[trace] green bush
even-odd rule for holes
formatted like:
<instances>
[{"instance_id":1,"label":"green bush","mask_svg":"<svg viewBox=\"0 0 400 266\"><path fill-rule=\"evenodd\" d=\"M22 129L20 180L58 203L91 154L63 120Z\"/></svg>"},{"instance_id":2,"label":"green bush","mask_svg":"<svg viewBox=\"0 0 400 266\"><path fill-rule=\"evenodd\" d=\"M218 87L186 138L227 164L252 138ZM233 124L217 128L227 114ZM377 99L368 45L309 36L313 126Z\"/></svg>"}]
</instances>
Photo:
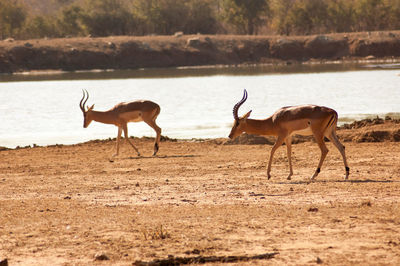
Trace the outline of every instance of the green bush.
<instances>
[{"instance_id":1,"label":"green bush","mask_svg":"<svg viewBox=\"0 0 400 266\"><path fill-rule=\"evenodd\" d=\"M28 20L24 28L22 29L21 34L24 38L34 38L55 37L59 37L60 35L58 30L57 23L55 19L49 16L36 16Z\"/></svg>"},{"instance_id":2,"label":"green bush","mask_svg":"<svg viewBox=\"0 0 400 266\"><path fill-rule=\"evenodd\" d=\"M224 8L223 19L230 24L231 24L236 28L237 32L244 34L256 34L259 26L264 22L263 18L265 19L269 12L269 2L266 0L224 0Z\"/></svg>"},{"instance_id":3,"label":"green bush","mask_svg":"<svg viewBox=\"0 0 400 266\"><path fill-rule=\"evenodd\" d=\"M80 17L83 27L90 34L94 36L126 35L131 33L135 23L132 13L128 11L128 9L121 0L88 0L83 10L78 17Z\"/></svg>"}]
</instances>

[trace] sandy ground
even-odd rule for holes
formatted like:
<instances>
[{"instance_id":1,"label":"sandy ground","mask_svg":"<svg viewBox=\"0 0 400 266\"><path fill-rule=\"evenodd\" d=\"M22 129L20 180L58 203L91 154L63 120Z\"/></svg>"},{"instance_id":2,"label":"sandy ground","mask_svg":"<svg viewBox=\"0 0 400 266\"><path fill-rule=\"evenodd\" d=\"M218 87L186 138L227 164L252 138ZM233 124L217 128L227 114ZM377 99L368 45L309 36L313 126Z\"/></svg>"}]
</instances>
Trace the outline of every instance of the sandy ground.
<instances>
[{"instance_id":1,"label":"sandy ground","mask_svg":"<svg viewBox=\"0 0 400 266\"><path fill-rule=\"evenodd\" d=\"M308 182L318 162L319 150L315 143L307 142L293 145L294 176L291 181L286 180L288 170L285 146L278 149L273 164L271 181L266 178L266 164L271 145L220 145L221 140L162 142L158 156L152 158L152 139L134 139L143 156L138 158L128 144L123 144L120 156L112 163L107 160L113 152L115 143L111 141L97 141L69 146L40 147L0 151L0 260L11 265L154 265L162 262L171 263L205 262L211 266L231 261L236 264L262 265L267 264L290 264L303 265L316 264L339 265L400 265L400 142L361 143L345 142L351 171L350 180L344 181L344 167L340 154L331 143L327 144L330 151L320 174L315 182Z\"/></svg>"}]
</instances>

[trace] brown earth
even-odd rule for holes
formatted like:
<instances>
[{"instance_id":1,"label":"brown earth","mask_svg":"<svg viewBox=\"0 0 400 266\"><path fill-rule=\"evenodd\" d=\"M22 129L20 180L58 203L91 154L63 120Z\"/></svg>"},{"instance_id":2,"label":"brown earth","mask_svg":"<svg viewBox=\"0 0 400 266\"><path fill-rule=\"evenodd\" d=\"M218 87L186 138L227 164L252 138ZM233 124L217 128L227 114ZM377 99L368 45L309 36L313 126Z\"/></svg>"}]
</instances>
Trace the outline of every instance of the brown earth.
<instances>
[{"instance_id":1,"label":"brown earth","mask_svg":"<svg viewBox=\"0 0 400 266\"><path fill-rule=\"evenodd\" d=\"M122 154L113 162L108 161L116 143L112 141L93 141L77 145L24 148L0 151L0 265L143 265L171 265L181 263L205 263L209 265L220 265L225 263L258 265L271 264L311 265L315 264L338 265L400 265L400 143L387 137L380 142L355 142L368 132L382 131L397 132L400 128L398 121L387 120L377 124L372 120L361 125L355 123L337 131L341 139L353 137L354 141L345 142L351 172L349 181L344 181L344 166L339 152L328 142L330 150L322 170L315 182L308 182L318 162L319 150L315 143L308 141L293 145L294 176L291 181L286 180L288 171L285 147L279 148L273 162L272 179L267 181L265 165L271 145L223 145L227 139L187 141L163 140L158 157L151 157L153 142L150 138L133 139L145 157L135 157L130 145L122 145Z\"/></svg>"},{"instance_id":2,"label":"brown earth","mask_svg":"<svg viewBox=\"0 0 400 266\"><path fill-rule=\"evenodd\" d=\"M38 70L68 70L66 71L101 69L128 69L191 66L214 65L260 64L296 62L317 62L329 60L394 60L398 61L400 56L400 31L380 32L346 33L305 36L245 36L223 35L203 35L147 36L142 37L124 36L101 38L84 37L80 38L20 40L7 39L0 42L0 73L7 73Z\"/></svg>"}]
</instances>

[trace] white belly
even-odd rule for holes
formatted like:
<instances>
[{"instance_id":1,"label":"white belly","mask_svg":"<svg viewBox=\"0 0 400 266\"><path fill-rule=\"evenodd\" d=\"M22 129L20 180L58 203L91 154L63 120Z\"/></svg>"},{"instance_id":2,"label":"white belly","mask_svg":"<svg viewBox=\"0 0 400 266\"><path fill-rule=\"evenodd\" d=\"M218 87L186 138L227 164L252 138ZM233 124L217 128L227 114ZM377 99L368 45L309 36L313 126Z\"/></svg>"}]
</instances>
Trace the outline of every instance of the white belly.
<instances>
[{"instance_id":1,"label":"white belly","mask_svg":"<svg viewBox=\"0 0 400 266\"><path fill-rule=\"evenodd\" d=\"M294 131L290 134L293 135L301 135L306 136L313 135L313 133L311 129L311 127L307 127L307 128L300 130Z\"/></svg>"},{"instance_id":2,"label":"white belly","mask_svg":"<svg viewBox=\"0 0 400 266\"><path fill-rule=\"evenodd\" d=\"M142 116L142 115L141 111L135 111L131 112L127 112L119 115L119 116L127 122L138 122L143 121Z\"/></svg>"}]
</instances>

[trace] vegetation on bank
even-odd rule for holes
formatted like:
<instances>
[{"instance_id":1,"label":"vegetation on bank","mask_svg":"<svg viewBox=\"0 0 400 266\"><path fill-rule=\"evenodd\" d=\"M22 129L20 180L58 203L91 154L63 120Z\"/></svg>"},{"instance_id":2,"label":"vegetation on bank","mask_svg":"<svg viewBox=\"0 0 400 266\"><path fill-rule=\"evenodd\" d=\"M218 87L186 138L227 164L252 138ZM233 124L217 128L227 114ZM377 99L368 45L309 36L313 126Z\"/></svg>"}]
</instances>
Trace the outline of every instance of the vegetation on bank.
<instances>
[{"instance_id":1,"label":"vegetation on bank","mask_svg":"<svg viewBox=\"0 0 400 266\"><path fill-rule=\"evenodd\" d=\"M392 30L400 29L400 0L244 0L0 0L0 39L10 38L25 39L33 38L78 36L145 35L155 34L166 35L182 32L186 34L194 34L198 33L207 34L270 34L303 35L333 32Z\"/></svg>"}]
</instances>

